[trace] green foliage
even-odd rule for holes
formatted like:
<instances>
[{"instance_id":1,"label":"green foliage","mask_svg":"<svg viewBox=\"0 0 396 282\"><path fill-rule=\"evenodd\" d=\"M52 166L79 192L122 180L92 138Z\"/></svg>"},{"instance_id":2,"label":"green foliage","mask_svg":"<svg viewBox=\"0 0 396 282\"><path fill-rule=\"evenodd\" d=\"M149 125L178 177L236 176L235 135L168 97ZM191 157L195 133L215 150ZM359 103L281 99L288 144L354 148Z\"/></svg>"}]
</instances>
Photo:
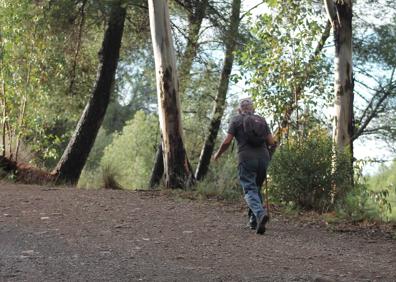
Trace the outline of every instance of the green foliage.
<instances>
[{"instance_id":1,"label":"green foliage","mask_svg":"<svg viewBox=\"0 0 396 282\"><path fill-rule=\"evenodd\" d=\"M331 139L324 130L317 130L311 132L304 140L292 139L277 150L273 157L269 170L271 195L283 202L287 203L291 203L296 207L303 209L324 212L334 208L333 200L334 196L333 184L337 182L337 187L342 187L339 194L337 192L337 198L341 198L348 188L346 184L349 178L347 171L348 164L347 157L341 158L335 174L332 173L333 152Z\"/></svg>"},{"instance_id":2,"label":"green foliage","mask_svg":"<svg viewBox=\"0 0 396 282\"><path fill-rule=\"evenodd\" d=\"M216 162L212 164L210 170L207 175L202 181L198 182L196 188L197 194L203 198L213 198L229 200L233 200L240 199L242 194L242 190L240 186L238 178L237 163L238 163L235 152L231 152L225 155Z\"/></svg>"},{"instance_id":3,"label":"green foliage","mask_svg":"<svg viewBox=\"0 0 396 282\"><path fill-rule=\"evenodd\" d=\"M391 204L388 200L389 194L390 194L388 189L383 189L385 190L375 191L367 191L369 192L369 196L374 202L378 208L381 215L383 215L389 212L390 213L392 212L392 208Z\"/></svg>"},{"instance_id":4,"label":"green foliage","mask_svg":"<svg viewBox=\"0 0 396 282\"><path fill-rule=\"evenodd\" d=\"M365 22L364 18L355 18L356 24L365 25L365 29L358 29L353 39L356 46L354 50L357 61L361 64L372 63L390 68L396 66L396 55L394 51L394 47L396 43L396 18L393 16L393 20L389 21L379 22L368 24L370 23ZM393 7L389 7L390 15L396 15L396 5L393 3Z\"/></svg>"},{"instance_id":5,"label":"green foliage","mask_svg":"<svg viewBox=\"0 0 396 282\"><path fill-rule=\"evenodd\" d=\"M396 161L394 161L390 167L383 166L378 174L373 176L368 179L369 188L376 197L378 203L382 205L382 209L384 217L392 220L396 220Z\"/></svg>"},{"instance_id":6,"label":"green foliage","mask_svg":"<svg viewBox=\"0 0 396 282\"><path fill-rule=\"evenodd\" d=\"M98 189L104 187L104 179L103 172L100 166L98 168L94 170L90 170L84 169L82 172L78 182L77 187L81 188L92 189Z\"/></svg>"},{"instance_id":7,"label":"green foliage","mask_svg":"<svg viewBox=\"0 0 396 282\"><path fill-rule=\"evenodd\" d=\"M186 92L181 98L182 108L182 122L185 133L184 138L185 147L190 161L193 167L197 165L205 138L208 130L209 123L212 113L213 105L214 107L213 97L217 91L218 83L218 72L215 68L214 64L210 63L204 67L193 69L200 75L193 75ZM221 132L219 132L219 136L221 136Z\"/></svg>"},{"instance_id":8,"label":"green foliage","mask_svg":"<svg viewBox=\"0 0 396 282\"><path fill-rule=\"evenodd\" d=\"M328 83L328 65L322 53L314 58L314 50L322 35L326 21L319 8L310 1L302 1L289 0L285 1L270 1L271 12L262 14L250 29L251 37L238 54L239 60L245 71L247 82L249 86L249 91L255 99L259 108L267 115L273 115L276 122L280 120L286 108L295 103L295 91L303 85L299 100L303 101L305 105L315 106L321 100L328 101L331 93ZM312 107L313 111L317 107Z\"/></svg>"},{"instance_id":9,"label":"green foliage","mask_svg":"<svg viewBox=\"0 0 396 282\"><path fill-rule=\"evenodd\" d=\"M84 170L93 171L99 168L101 160L103 156L105 148L112 143L113 137L115 137L111 134L107 133L107 131L102 127L99 131L97 136L93 147L92 148L84 168Z\"/></svg>"},{"instance_id":10,"label":"green foliage","mask_svg":"<svg viewBox=\"0 0 396 282\"><path fill-rule=\"evenodd\" d=\"M1 112L4 113L0 125L6 124L6 131L1 133L7 136L7 152L11 151L15 158L17 142L25 144L31 152L39 157L33 161L39 165L52 166L63 150L70 133L74 126L85 103L85 99L89 93L95 77L97 62L97 54L100 44L100 37L103 33L98 26L92 26L88 29L83 25L84 32L82 37L77 36L80 32L81 14L75 1L64 0L48 5L47 1L28 1L24 0L12 1L5 0L0 2L0 56ZM70 92L70 85L73 80L74 88ZM84 38L89 38L89 44L85 44ZM82 22L88 24L89 20Z\"/></svg>"},{"instance_id":11,"label":"green foliage","mask_svg":"<svg viewBox=\"0 0 396 282\"><path fill-rule=\"evenodd\" d=\"M127 38L135 43L133 46L122 46L125 48L131 48L124 51L118 66L116 79L117 83L115 91L117 95L118 101L114 101L109 109L118 114L111 117L116 119L118 115L123 116L127 115L129 120L137 110L142 110L147 113L151 113L156 112L156 104L157 100L155 74L154 76L153 74L155 70L152 51L152 47L147 44L151 42L147 39L136 47L136 40L140 39L133 38L129 39L132 36L127 34ZM114 128L112 124L108 123L108 127ZM122 108L120 112L118 108ZM116 123L117 127L120 123Z\"/></svg>"},{"instance_id":12,"label":"green foliage","mask_svg":"<svg viewBox=\"0 0 396 282\"><path fill-rule=\"evenodd\" d=\"M127 105L124 106L120 104L120 102L116 99L113 100L108 106L104 119L102 123L102 127L109 133L112 133L116 131L121 131L122 129L125 125L126 121L132 119L136 111L136 110L132 109Z\"/></svg>"},{"instance_id":13,"label":"green foliage","mask_svg":"<svg viewBox=\"0 0 396 282\"><path fill-rule=\"evenodd\" d=\"M117 182L116 177L117 179L119 175L118 172L111 167L110 166L106 166L102 168L102 172L103 188L105 189L120 190L125 189Z\"/></svg>"},{"instance_id":14,"label":"green foliage","mask_svg":"<svg viewBox=\"0 0 396 282\"><path fill-rule=\"evenodd\" d=\"M122 186L126 188L137 189L142 189L147 187L154 160L156 146L159 141L159 133L157 117L153 115L147 115L140 111L137 112L132 120L128 122L120 133L115 133L112 143L106 147L103 157L101 160L101 166L110 168L118 173L117 181Z\"/></svg>"},{"instance_id":15,"label":"green foliage","mask_svg":"<svg viewBox=\"0 0 396 282\"><path fill-rule=\"evenodd\" d=\"M8 173L4 171L4 169L0 167L0 180L4 179L8 174Z\"/></svg>"},{"instance_id":16,"label":"green foliage","mask_svg":"<svg viewBox=\"0 0 396 282\"><path fill-rule=\"evenodd\" d=\"M362 176L360 167L355 170L355 184L353 189L348 192L342 200L338 204L337 211L340 216L357 222L367 220L371 221L386 220L388 219L388 214L391 210L391 204L388 199L389 193L388 189L376 191L371 190L366 179Z\"/></svg>"}]
</instances>

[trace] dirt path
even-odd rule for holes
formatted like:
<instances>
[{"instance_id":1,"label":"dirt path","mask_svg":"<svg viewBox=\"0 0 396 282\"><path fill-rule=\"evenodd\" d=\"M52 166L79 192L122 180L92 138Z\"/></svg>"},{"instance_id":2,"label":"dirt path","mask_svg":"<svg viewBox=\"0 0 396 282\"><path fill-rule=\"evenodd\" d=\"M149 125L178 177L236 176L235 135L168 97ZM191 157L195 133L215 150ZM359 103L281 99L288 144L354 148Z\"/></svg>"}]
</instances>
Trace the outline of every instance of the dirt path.
<instances>
[{"instance_id":1,"label":"dirt path","mask_svg":"<svg viewBox=\"0 0 396 282\"><path fill-rule=\"evenodd\" d=\"M0 183L0 281L294 281L396 281L396 241L382 237L363 238L352 234L328 232L324 228L304 226L275 218L270 222L266 235L260 236L245 228L246 223L245 214L240 207L222 205L218 203L204 203L171 197L155 192L100 191L69 189L56 189Z\"/></svg>"}]
</instances>

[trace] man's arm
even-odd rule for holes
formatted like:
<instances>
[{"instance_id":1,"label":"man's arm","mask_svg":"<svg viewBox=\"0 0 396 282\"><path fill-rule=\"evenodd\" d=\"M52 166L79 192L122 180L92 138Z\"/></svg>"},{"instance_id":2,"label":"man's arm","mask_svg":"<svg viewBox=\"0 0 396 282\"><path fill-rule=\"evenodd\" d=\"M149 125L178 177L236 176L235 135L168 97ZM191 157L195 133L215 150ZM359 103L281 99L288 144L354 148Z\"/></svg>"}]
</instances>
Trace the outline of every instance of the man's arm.
<instances>
[{"instance_id":1,"label":"man's arm","mask_svg":"<svg viewBox=\"0 0 396 282\"><path fill-rule=\"evenodd\" d=\"M274 154L277 147L277 143L272 134L269 134L266 139L267 148L269 152L270 160L272 159L273 154Z\"/></svg>"},{"instance_id":2,"label":"man's arm","mask_svg":"<svg viewBox=\"0 0 396 282\"><path fill-rule=\"evenodd\" d=\"M267 145L275 145L276 143L276 142L272 134L268 134L270 135L267 135L267 140L266 138Z\"/></svg>"},{"instance_id":3,"label":"man's arm","mask_svg":"<svg viewBox=\"0 0 396 282\"><path fill-rule=\"evenodd\" d=\"M220 146L220 147L216 153L215 154L213 158L215 160L216 160L227 150L231 143L234 137L232 134L228 133L226 137Z\"/></svg>"}]
</instances>

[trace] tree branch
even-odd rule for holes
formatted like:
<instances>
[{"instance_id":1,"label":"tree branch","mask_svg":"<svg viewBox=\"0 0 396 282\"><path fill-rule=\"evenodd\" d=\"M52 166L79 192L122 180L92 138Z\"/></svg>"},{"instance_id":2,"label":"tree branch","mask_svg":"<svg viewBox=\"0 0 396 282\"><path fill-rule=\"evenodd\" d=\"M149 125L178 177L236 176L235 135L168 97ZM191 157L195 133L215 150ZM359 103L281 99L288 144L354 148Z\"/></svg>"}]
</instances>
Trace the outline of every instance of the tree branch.
<instances>
[{"instance_id":1,"label":"tree branch","mask_svg":"<svg viewBox=\"0 0 396 282\"><path fill-rule=\"evenodd\" d=\"M393 90L395 89L395 85L393 85L393 79L395 71L395 67L392 72L390 81L388 85L388 90L384 89L380 84L380 88L376 94L375 94L363 113L361 118L360 121L362 122L364 118L364 116L368 114L369 110L372 109L372 110L368 116L359 128L359 130L354 134L352 138L352 142L357 139L360 135L362 135L365 130L373 118L378 115L378 113L384 110L383 105L384 101L391 95ZM382 92L382 95L374 107L373 109L373 106L375 98L381 94Z\"/></svg>"},{"instance_id":2,"label":"tree branch","mask_svg":"<svg viewBox=\"0 0 396 282\"><path fill-rule=\"evenodd\" d=\"M313 64L317 57L323 49L325 42L330 35L331 25L329 21L327 21L325 28L319 41L313 53L308 61L305 69L307 70L297 86L294 92L295 100L299 99L304 88L307 80L312 72L309 67ZM287 107L284 114L281 126L276 129L274 133L275 136L279 134L283 128L287 125L291 115L294 110L295 110L296 106L291 102Z\"/></svg>"},{"instance_id":3,"label":"tree branch","mask_svg":"<svg viewBox=\"0 0 396 282\"><path fill-rule=\"evenodd\" d=\"M261 5L265 3L265 1L263 1L259 3L254 6L245 12L244 12L240 18L240 20L241 22L243 18L247 15L253 10L260 6Z\"/></svg>"}]
</instances>

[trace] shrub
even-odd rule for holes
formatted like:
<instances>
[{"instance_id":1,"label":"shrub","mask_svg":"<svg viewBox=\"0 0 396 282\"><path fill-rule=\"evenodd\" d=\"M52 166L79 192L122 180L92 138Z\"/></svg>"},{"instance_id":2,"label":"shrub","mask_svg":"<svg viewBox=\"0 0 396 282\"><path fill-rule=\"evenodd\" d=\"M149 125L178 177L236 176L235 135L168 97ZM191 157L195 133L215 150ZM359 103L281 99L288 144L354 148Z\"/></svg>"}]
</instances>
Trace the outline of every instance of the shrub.
<instances>
[{"instance_id":1,"label":"shrub","mask_svg":"<svg viewBox=\"0 0 396 282\"><path fill-rule=\"evenodd\" d=\"M102 172L103 171L99 168L98 168L94 170L89 170L85 169L83 170L78 183L77 187L81 188L92 189L96 189L100 188L104 186Z\"/></svg>"},{"instance_id":2,"label":"shrub","mask_svg":"<svg viewBox=\"0 0 396 282\"><path fill-rule=\"evenodd\" d=\"M148 115L141 111L137 112L132 120L126 123L121 133L116 133L113 138L112 143L105 148L104 154L101 160L101 168L109 167L118 174L115 177L117 181L122 187L136 189L146 188L148 185L149 177L153 166L156 148L156 144L160 141L157 117L153 115Z\"/></svg>"},{"instance_id":3,"label":"shrub","mask_svg":"<svg viewBox=\"0 0 396 282\"><path fill-rule=\"evenodd\" d=\"M112 168L108 166L102 168L102 172L103 188L106 189L121 190L124 188L117 182L116 178L118 177L118 173Z\"/></svg>"},{"instance_id":4,"label":"shrub","mask_svg":"<svg viewBox=\"0 0 396 282\"><path fill-rule=\"evenodd\" d=\"M225 155L216 162L212 162L210 166L210 170L206 176L202 181L198 182L196 187L198 195L207 198L214 197L220 199L232 200L239 199L242 194L242 190L239 184L237 166L236 154L231 152Z\"/></svg>"},{"instance_id":5,"label":"shrub","mask_svg":"<svg viewBox=\"0 0 396 282\"><path fill-rule=\"evenodd\" d=\"M283 202L290 203L299 208L307 210L315 210L320 212L324 212L334 208L333 202L334 198L333 184L336 183L338 188L343 192L336 196L342 198L345 192L350 189L347 183L349 177L348 160L348 156L337 156L340 161L335 174L332 173L332 162L334 157L331 139L324 130L313 130L303 141L295 140L290 140L275 152L269 170L271 195Z\"/></svg>"},{"instance_id":6,"label":"shrub","mask_svg":"<svg viewBox=\"0 0 396 282\"><path fill-rule=\"evenodd\" d=\"M342 217L346 217L355 221L367 220L394 221L396 220L396 214L395 210L396 204L396 190L393 185L396 179L394 172L396 167L396 162L390 167L383 167L378 174L367 178L363 177L362 169L358 167L355 171L355 188L347 194L344 200L339 207L338 211Z\"/></svg>"},{"instance_id":7,"label":"shrub","mask_svg":"<svg viewBox=\"0 0 396 282\"><path fill-rule=\"evenodd\" d=\"M7 173L4 169L0 167L0 180L4 179L8 174Z\"/></svg>"},{"instance_id":8,"label":"shrub","mask_svg":"<svg viewBox=\"0 0 396 282\"><path fill-rule=\"evenodd\" d=\"M104 153L104 149L110 144L111 144L113 136L112 134L108 134L106 130L102 127L101 127L96 138L94 145L92 148L84 168L86 170L93 171L99 167L100 165L101 157L102 159Z\"/></svg>"},{"instance_id":9,"label":"shrub","mask_svg":"<svg viewBox=\"0 0 396 282\"><path fill-rule=\"evenodd\" d=\"M355 167L355 175L354 188L348 192L342 200L338 204L337 210L338 214L345 218L355 221L371 220L387 220L392 210L391 203L389 197L389 190L386 188L374 190L371 189L369 183L362 173L362 168L357 165Z\"/></svg>"},{"instance_id":10,"label":"shrub","mask_svg":"<svg viewBox=\"0 0 396 282\"><path fill-rule=\"evenodd\" d=\"M373 176L369 178L369 186L371 190L378 192L384 191L388 191L387 199L391 208L388 208L386 214L391 220L396 221L396 160L389 166L382 166L378 174Z\"/></svg>"}]
</instances>

